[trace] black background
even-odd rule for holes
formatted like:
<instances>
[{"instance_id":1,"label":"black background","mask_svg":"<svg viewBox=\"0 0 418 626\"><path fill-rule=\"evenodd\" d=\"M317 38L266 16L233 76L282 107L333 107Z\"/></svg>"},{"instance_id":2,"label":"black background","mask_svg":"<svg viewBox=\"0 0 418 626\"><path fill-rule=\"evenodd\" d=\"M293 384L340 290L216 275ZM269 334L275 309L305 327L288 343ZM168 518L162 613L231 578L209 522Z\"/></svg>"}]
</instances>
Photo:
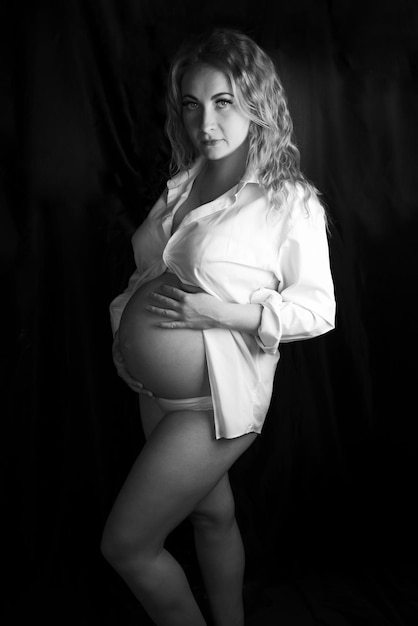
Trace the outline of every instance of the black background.
<instances>
[{"instance_id":1,"label":"black background","mask_svg":"<svg viewBox=\"0 0 418 626\"><path fill-rule=\"evenodd\" d=\"M136 397L114 374L107 304L123 289L134 266L129 239L165 185L169 152L164 133L164 87L170 58L184 37L217 24L243 29L272 55L286 88L305 174L321 189L331 220L330 251L338 303L337 330L310 342L284 345L271 408L262 435L232 470L238 513L247 549L246 587L256 608L266 603L265 589L296 590L307 621L286 624L418 624L417 525L416 501L418 434L416 411L417 295L416 263L418 170L417 12L413 1L261 0L255 1L84 0L0 3L1 261L3 304L1 308L2 336L2 568L8 583L2 605L8 625L38 618L44 623L102 625L149 623L124 586L99 555L100 534L112 501L143 442ZM180 557L200 594L187 522L170 539L171 549Z\"/></svg>"}]
</instances>

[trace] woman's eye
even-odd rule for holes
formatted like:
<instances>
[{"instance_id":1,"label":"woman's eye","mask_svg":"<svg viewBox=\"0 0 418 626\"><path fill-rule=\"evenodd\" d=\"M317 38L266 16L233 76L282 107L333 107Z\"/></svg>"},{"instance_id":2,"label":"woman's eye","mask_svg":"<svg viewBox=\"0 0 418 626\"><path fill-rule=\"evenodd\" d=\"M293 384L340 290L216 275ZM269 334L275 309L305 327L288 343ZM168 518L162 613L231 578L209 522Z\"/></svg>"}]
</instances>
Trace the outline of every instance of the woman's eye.
<instances>
[{"instance_id":1,"label":"woman's eye","mask_svg":"<svg viewBox=\"0 0 418 626\"><path fill-rule=\"evenodd\" d=\"M191 111L195 110L198 107L198 103L191 101L187 101L189 102L183 102L183 104L182 105L184 109Z\"/></svg>"},{"instance_id":2,"label":"woman's eye","mask_svg":"<svg viewBox=\"0 0 418 626\"><path fill-rule=\"evenodd\" d=\"M225 108L232 104L232 102L231 100L221 99L222 100L217 100L216 103L217 104L219 108Z\"/></svg>"}]
</instances>

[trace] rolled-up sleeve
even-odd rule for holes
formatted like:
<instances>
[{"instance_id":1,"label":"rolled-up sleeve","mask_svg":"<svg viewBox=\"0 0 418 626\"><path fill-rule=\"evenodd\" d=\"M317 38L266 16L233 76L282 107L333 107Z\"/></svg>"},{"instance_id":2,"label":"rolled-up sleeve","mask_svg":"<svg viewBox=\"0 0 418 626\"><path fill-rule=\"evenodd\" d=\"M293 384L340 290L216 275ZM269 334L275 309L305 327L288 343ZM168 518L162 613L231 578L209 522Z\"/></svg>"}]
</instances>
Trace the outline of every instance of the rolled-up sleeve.
<instances>
[{"instance_id":1,"label":"rolled-up sleeve","mask_svg":"<svg viewBox=\"0 0 418 626\"><path fill-rule=\"evenodd\" d=\"M317 200L313 199L309 205L309 214L300 214L294 221L279 249L277 267L278 289L260 288L252 294L251 303L262 304L262 316L256 340L260 348L265 352L272 354L276 353L280 343L306 339L326 333L334 328L336 307L333 282L331 273L327 235L323 209Z\"/></svg>"}]
</instances>

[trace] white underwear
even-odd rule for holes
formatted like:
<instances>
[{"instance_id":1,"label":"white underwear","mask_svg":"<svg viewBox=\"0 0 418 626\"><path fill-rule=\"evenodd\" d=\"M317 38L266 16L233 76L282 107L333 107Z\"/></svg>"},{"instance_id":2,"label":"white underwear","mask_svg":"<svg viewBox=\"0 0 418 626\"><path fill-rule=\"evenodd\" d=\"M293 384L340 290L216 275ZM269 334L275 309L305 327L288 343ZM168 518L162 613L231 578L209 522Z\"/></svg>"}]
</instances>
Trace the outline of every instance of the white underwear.
<instances>
[{"instance_id":1,"label":"white underwear","mask_svg":"<svg viewBox=\"0 0 418 626\"><path fill-rule=\"evenodd\" d=\"M180 399L170 399L154 397L154 399L160 408L166 413L182 410L204 411L213 410L212 396L203 396L199 397Z\"/></svg>"}]
</instances>

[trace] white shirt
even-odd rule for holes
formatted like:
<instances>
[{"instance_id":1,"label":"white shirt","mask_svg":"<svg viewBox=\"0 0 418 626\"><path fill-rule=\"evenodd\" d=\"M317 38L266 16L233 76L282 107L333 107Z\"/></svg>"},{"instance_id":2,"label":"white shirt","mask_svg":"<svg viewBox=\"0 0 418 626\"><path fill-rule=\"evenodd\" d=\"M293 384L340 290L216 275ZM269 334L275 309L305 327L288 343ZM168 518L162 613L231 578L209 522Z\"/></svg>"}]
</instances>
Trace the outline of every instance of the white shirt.
<instances>
[{"instance_id":1,"label":"white shirt","mask_svg":"<svg viewBox=\"0 0 418 626\"><path fill-rule=\"evenodd\" d=\"M182 172L167 182L167 192L160 197L143 223L133 235L132 240L137 269L131 277L127 289L110 304L112 328L116 333L124 307L139 286L168 270L176 274L183 283L196 286L223 301L238 303L258 303L262 305L261 322L256 336L220 328L202 330L205 347L213 404L216 437L232 438L251 432L261 432L271 398L274 375L279 358L279 343L316 337L333 329L335 324L335 301L323 207L315 196L304 202L302 187L291 191L285 206L278 210L270 206L262 188L248 171L237 186L216 199L189 212L172 235L173 216L189 195L193 183L204 161L199 158L189 171Z\"/></svg>"}]
</instances>

